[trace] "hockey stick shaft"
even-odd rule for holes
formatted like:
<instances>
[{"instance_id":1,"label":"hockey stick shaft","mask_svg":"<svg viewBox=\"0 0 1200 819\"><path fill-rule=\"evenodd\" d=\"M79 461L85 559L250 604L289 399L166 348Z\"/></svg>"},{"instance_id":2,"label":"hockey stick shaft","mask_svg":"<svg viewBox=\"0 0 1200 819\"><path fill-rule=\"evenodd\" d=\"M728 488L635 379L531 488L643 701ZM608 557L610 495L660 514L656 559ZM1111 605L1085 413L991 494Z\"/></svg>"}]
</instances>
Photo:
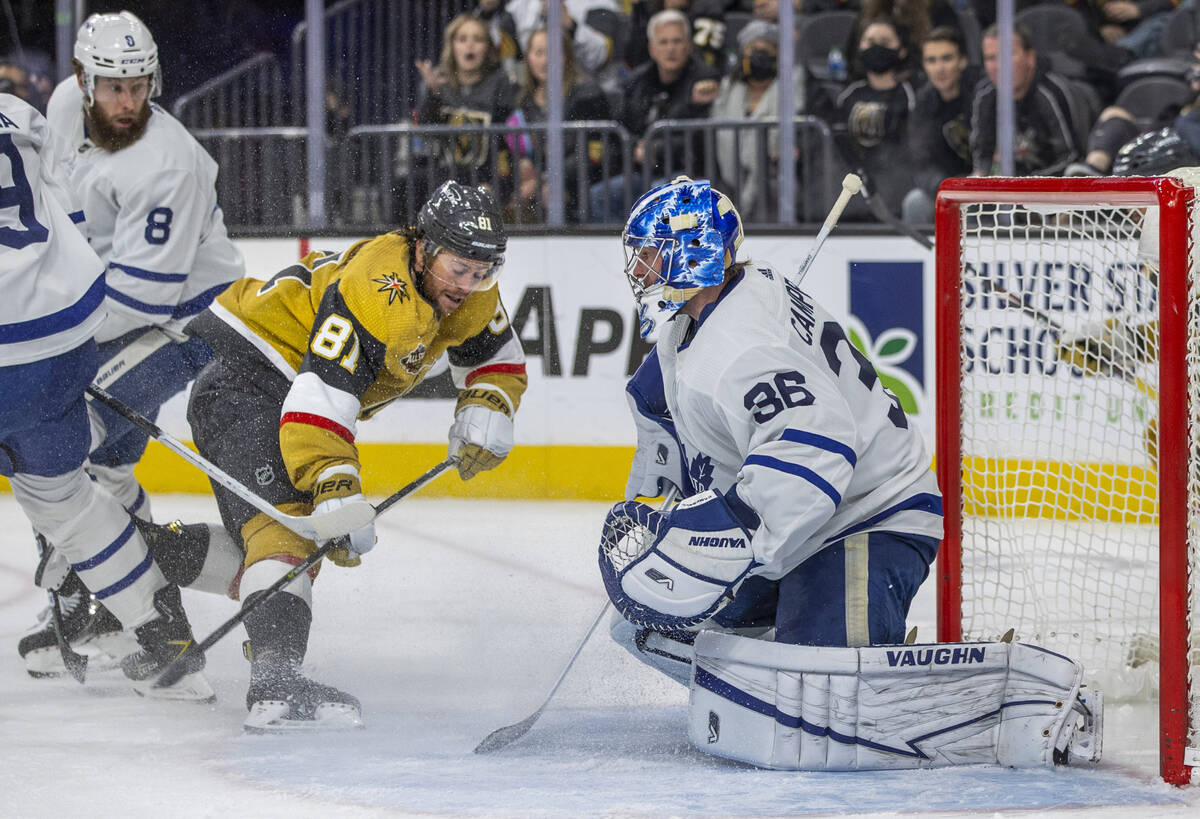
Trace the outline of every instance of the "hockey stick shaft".
<instances>
[{"instance_id":1,"label":"hockey stick shaft","mask_svg":"<svg viewBox=\"0 0 1200 819\"><path fill-rule=\"evenodd\" d=\"M850 173L843 178L841 191L821 227L806 257L801 264L794 279L794 283L798 284L803 280L824 242L838 221L842 213L852 197L861 189L862 182L859 176Z\"/></svg>"},{"instance_id":2,"label":"hockey stick shaft","mask_svg":"<svg viewBox=\"0 0 1200 819\"><path fill-rule=\"evenodd\" d=\"M219 626L208 636L167 666L160 674L154 684L156 688L167 687L173 684L186 674L186 663L194 651L203 654L230 631L245 620L247 615L284 588L296 578L316 565L331 550L345 544L342 537L325 541L311 554L288 571L260 593L251 601L243 605L237 613ZM400 500L427 484L457 463L457 458L451 457L439 463L374 507L376 516Z\"/></svg>"},{"instance_id":3,"label":"hockey stick shaft","mask_svg":"<svg viewBox=\"0 0 1200 819\"><path fill-rule=\"evenodd\" d=\"M294 516L281 511L209 460L185 445L147 418L99 386L91 385L86 390L94 399L116 412L128 421L206 474L215 482L221 485L258 510L305 538L312 540L324 540L346 534L364 526L373 519L376 509L366 502L349 503L324 515Z\"/></svg>"},{"instance_id":4,"label":"hockey stick shaft","mask_svg":"<svg viewBox=\"0 0 1200 819\"><path fill-rule=\"evenodd\" d=\"M550 703L585 647L610 610L611 602L606 600L589 627L582 637L538 708L526 718L516 723L499 728L487 735L474 749L474 753L479 754L489 753L505 747L525 735L537 721ZM673 487L664 495L660 510L666 510L675 499L678 489Z\"/></svg>"}]
</instances>

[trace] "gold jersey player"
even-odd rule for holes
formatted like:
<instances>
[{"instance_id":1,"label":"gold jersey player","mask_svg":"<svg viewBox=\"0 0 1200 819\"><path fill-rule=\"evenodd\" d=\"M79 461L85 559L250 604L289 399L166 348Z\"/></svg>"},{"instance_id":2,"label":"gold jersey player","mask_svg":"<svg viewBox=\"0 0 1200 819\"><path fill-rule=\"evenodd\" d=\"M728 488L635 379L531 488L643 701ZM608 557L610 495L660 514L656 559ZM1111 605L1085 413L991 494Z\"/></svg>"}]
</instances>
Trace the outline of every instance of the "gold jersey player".
<instances>
[{"instance_id":1,"label":"gold jersey player","mask_svg":"<svg viewBox=\"0 0 1200 819\"><path fill-rule=\"evenodd\" d=\"M289 514L323 512L362 497L355 425L414 388L445 352L459 395L448 439L463 480L499 465L513 446L513 417L527 382L523 354L495 287L507 239L497 206L488 191L450 181L440 187L420 211L416 231L392 232L361 241L340 253L311 253L267 280L246 278L232 284L186 331L209 342L216 355L194 384L187 413L199 451ZM264 602L245 618L251 667L246 729L271 731L361 724L358 700L342 691L311 681L300 674L310 630L313 570ZM316 547L214 483L223 523L244 548L244 564L230 588L246 605ZM376 541L373 524L349 534L350 547L329 553L338 565L356 565Z\"/></svg>"}]
</instances>

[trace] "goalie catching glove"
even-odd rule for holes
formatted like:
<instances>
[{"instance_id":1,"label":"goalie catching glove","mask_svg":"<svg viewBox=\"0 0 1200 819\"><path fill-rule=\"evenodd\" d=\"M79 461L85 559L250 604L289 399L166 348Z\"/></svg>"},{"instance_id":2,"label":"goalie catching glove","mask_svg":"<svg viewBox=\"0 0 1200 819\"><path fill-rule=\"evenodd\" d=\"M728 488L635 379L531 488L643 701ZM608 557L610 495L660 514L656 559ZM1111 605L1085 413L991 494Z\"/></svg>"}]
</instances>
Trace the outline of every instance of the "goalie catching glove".
<instances>
[{"instance_id":1,"label":"goalie catching glove","mask_svg":"<svg viewBox=\"0 0 1200 819\"><path fill-rule=\"evenodd\" d=\"M482 471L494 469L507 457L513 446L514 432L511 406L507 398L497 390L482 388L470 388L460 394L454 422L449 432L449 456L458 460L457 467L462 480L469 480Z\"/></svg>"},{"instance_id":2,"label":"goalie catching glove","mask_svg":"<svg viewBox=\"0 0 1200 819\"><path fill-rule=\"evenodd\" d=\"M353 502L365 501L357 471L351 465L330 467L321 473L314 487L314 514L323 514ZM338 539L339 545L328 552L327 557L338 566L353 567L361 564L361 556L372 549L376 542L375 526L372 522Z\"/></svg>"},{"instance_id":3,"label":"goalie catching glove","mask_svg":"<svg viewBox=\"0 0 1200 819\"><path fill-rule=\"evenodd\" d=\"M626 619L637 625L661 631L695 629L731 602L740 584L756 564L750 544L753 530L759 526L759 518L732 488L725 496L711 490L683 500L669 513L660 513L642 502L631 501L615 504L605 520L599 556L600 569L610 599Z\"/></svg>"}]
</instances>

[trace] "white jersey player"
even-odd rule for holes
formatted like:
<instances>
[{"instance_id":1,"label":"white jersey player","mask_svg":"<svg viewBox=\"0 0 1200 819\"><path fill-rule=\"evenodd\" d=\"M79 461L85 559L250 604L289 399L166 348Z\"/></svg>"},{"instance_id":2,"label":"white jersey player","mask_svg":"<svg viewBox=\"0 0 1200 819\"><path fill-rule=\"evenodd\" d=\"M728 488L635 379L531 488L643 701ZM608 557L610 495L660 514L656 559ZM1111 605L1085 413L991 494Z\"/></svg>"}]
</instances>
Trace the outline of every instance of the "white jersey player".
<instances>
[{"instance_id":1,"label":"white jersey player","mask_svg":"<svg viewBox=\"0 0 1200 819\"><path fill-rule=\"evenodd\" d=\"M613 636L641 657L692 685L693 736L704 750L774 767L905 767L891 756L825 754L831 745L861 743L839 739L841 727L821 715L821 751L790 755L773 728L777 723L798 736L803 721L817 718L796 705L795 722L779 717L775 705L785 692L776 672L816 662L810 670L861 684L853 670L876 659L863 647L903 643L907 610L936 555L942 532L941 496L923 440L865 356L851 345L840 323L805 291L766 264L735 264L743 226L732 202L705 182L682 177L647 192L634 206L625 228L626 272L639 304L642 335L661 329L658 344L628 386L639 428L639 448L626 497L656 495L665 480L690 496L666 513L634 500L616 505L607 518L599 563L609 595L626 621L614 625ZM1005 701L1007 684L1026 655L993 646L945 656L972 665L993 706ZM1080 683L1077 664L1043 673L1039 653L1029 671L1062 698ZM717 643L694 641L697 630L733 631ZM935 690L938 680L908 677L909 691ZM1056 747L1040 738L1036 759L1048 762ZM864 717L885 719L891 712L863 709ZM978 742L973 734L947 740L950 744ZM774 640L747 639L772 627ZM1059 707L1053 737L1067 721ZM793 694L815 697L797 681ZM1003 759L1027 759L1004 751Z\"/></svg>"},{"instance_id":2,"label":"white jersey player","mask_svg":"<svg viewBox=\"0 0 1200 819\"><path fill-rule=\"evenodd\" d=\"M82 470L92 437L83 393L96 372L98 357L93 335L104 319L103 266L65 210L66 195L46 159L49 134L44 117L12 95L0 94L0 275L6 296L0 310L0 474L9 476L15 496L35 527L56 543L76 574L136 637L141 651L126 658L122 668L131 679L145 681L190 644L193 637L176 586L166 581L129 513ZM204 655L193 654L190 675L173 688L154 693L169 696L211 698L212 692L200 673ZM42 578L47 588L57 586L56 579Z\"/></svg>"},{"instance_id":3,"label":"white jersey player","mask_svg":"<svg viewBox=\"0 0 1200 819\"><path fill-rule=\"evenodd\" d=\"M56 162L83 214L85 233L104 264L107 317L96 333L101 359L96 383L142 414L154 419L161 404L183 390L212 356L206 342L185 337L179 330L244 272L243 259L227 235L215 190L217 165L181 124L151 101L162 85L156 45L149 31L133 13L91 15L80 29L74 50L74 74L57 86L47 106ZM151 520L148 497L132 473L147 445L148 435L105 406L92 405L99 441L89 458L88 471L139 519ZM57 636L48 622L33 629L17 646L31 674L52 674ZM95 610L97 617L65 620L67 640L102 639L80 633L110 635L117 626L102 609L89 604L78 610Z\"/></svg>"}]
</instances>

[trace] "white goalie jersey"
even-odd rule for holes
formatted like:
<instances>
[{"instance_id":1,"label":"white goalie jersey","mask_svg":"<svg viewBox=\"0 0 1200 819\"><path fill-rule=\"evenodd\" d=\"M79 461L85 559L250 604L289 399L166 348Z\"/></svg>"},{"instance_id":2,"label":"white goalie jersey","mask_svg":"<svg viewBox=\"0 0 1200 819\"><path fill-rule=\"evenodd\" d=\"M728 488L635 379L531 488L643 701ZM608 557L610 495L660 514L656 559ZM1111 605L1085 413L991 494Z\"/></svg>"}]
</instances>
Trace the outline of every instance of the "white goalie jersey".
<instances>
[{"instance_id":1,"label":"white goalie jersey","mask_svg":"<svg viewBox=\"0 0 1200 819\"><path fill-rule=\"evenodd\" d=\"M657 346L665 395L684 453L685 467L696 491L715 489L724 493L736 483L738 494L762 519L751 544L759 575L779 579L824 546L854 534L882 530L942 538L941 497L921 433L910 424L897 399L884 389L872 365L848 340L839 322L812 298L767 265L748 265L696 322L682 313L667 324Z\"/></svg>"},{"instance_id":2,"label":"white goalie jersey","mask_svg":"<svg viewBox=\"0 0 1200 819\"><path fill-rule=\"evenodd\" d=\"M0 367L23 364L61 354L87 341L104 319L103 302L104 295L103 266L69 215L72 199L56 177L48 157L50 136L44 116L13 95L0 94L0 276L6 297L0 302Z\"/></svg>"},{"instance_id":3,"label":"white goalie jersey","mask_svg":"<svg viewBox=\"0 0 1200 819\"><path fill-rule=\"evenodd\" d=\"M176 330L206 307L231 282L244 275L244 259L228 237L216 196L217 164L177 120L155 104L144 134L135 144L116 152L105 151L88 139L84 123L82 93L73 75L56 86L46 113L55 134L55 155L84 212L86 232L95 251L106 264L107 294L110 317L96 337L102 343L139 327L157 325Z\"/></svg>"}]
</instances>

